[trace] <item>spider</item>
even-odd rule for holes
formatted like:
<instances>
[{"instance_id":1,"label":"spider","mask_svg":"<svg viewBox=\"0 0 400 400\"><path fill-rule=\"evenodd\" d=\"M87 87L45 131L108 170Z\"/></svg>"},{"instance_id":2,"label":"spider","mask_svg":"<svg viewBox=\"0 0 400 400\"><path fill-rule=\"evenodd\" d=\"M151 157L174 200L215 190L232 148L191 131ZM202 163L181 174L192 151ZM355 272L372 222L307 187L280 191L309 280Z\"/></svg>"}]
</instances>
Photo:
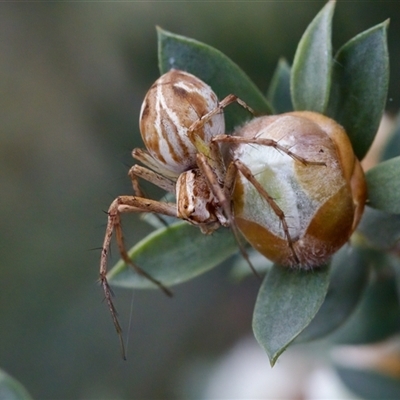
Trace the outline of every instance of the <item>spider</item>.
<instances>
[{"instance_id":1,"label":"spider","mask_svg":"<svg viewBox=\"0 0 400 400\"><path fill-rule=\"evenodd\" d=\"M221 226L232 226L228 198L222 194L231 190L224 187L226 173L224 160L218 144L211 141L213 137L224 132L225 127L222 109L235 101L253 113L252 109L234 95L229 95L220 102L210 87L198 78L183 71L171 70L159 78L148 91L143 102L140 113L140 130L146 149L134 149L131 155L145 166L135 165L130 169L128 174L132 182L134 195L118 196L111 204L108 210L108 221L101 254L100 269L100 280L114 324L120 339L124 359L125 353L120 327L107 278L107 260L111 239L114 232L121 256L127 265L131 265L136 272L150 280L169 296L173 295L171 291L130 260L125 247L121 225L121 214L126 213L148 212L183 219L196 226L205 234L210 234ZM146 180L167 191L176 195L176 204L157 201L145 197L139 185L139 178ZM217 186L219 193L215 193Z\"/></svg>"},{"instance_id":2,"label":"spider","mask_svg":"<svg viewBox=\"0 0 400 400\"><path fill-rule=\"evenodd\" d=\"M169 289L133 262L129 257L125 247L121 225L121 214L147 212L180 218L198 227L205 234L210 234L221 226L230 227L237 241L241 252L253 270L244 247L240 244L238 227L254 248L262 251L266 244L261 244L252 238L246 223L252 217L244 215L240 207L249 201L247 185L257 192L263 203L261 208L270 210L275 217L284 245L288 250L288 264L300 264L299 251L295 245L300 234L292 229L288 223L287 212L282 208L256 176L260 171L255 170L251 157L242 157L247 148L257 148L260 154L266 149L273 149L276 153L304 166L326 165L325 160L309 161L290 149L293 143L285 145L279 144L283 137L271 137L264 133L265 116L252 121L261 121L254 130L249 122L229 136L225 134L223 109L235 101L254 115L254 110L232 93L219 102L216 95L209 86L195 76L183 71L171 70L159 78L148 91L142 105L140 115L140 130L146 149L133 149L132 156L145 166L135 165L128 171L132 183L134 195L117 196L108 209L108 221L100 260L100 280L113 321L120 340L123 357L125 353L121 330L107 278L107 260L111 239L114 231L121 258L138 273L150 280L169 296L173 295ZM156 201L145 197L139 185L139 178L148 181L165 190L176 195L176 203ZM222 143L231 143L231 150L227 156L223 154ZM271 157L269 153L265 159L266 165ZM240 223L236 225L236 213Z\"/></svg>"}]
</instances>

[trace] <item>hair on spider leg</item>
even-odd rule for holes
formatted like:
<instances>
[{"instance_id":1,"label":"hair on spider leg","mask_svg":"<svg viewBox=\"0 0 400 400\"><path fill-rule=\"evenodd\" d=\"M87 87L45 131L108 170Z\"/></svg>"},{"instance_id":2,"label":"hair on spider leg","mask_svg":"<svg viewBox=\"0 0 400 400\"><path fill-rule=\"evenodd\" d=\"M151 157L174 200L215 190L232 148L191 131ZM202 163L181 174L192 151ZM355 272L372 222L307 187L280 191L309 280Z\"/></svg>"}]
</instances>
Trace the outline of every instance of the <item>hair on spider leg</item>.
<instances>
[{"instance_id":1,"label":"hair on spider leg","mask_svg":"<svg viewBox=\"0 0 400 400\"><path fill-rule=\"evenodd\" d=\"M108 291L111 296L111 297L116 298L115 293L107 281L107 287ZM112 302L112 308L115 315L117 318L119 315L119 314L116 308ZM102 303L103 303L106 301L108 301L107 297L103 292L103 296ZM96 281L99 282L100 284L104 284L103 283L100 278Z\"/></svg>"},{"instance_id":2,"label":"hair on spider leg","mask_svg":"<svg viewBox=\"0 0 400 400\"><path fill-rule=\"evenodd\" d=\"M255 143L247 143L247 145L253 148L253 149L263 151L259 148L263 146L263 145Z\"/></svg>"},{"instance_id":3,"label":"hair on spider leg","mask_svg":"<svg viewBox=\"0 0 400 400\"><path fill-rule=\"evenodd\" d=\"M110 311L111 315L117 334L119 338L122 359L126 361L126 353L124 341L122 334L122 328L119 322L118 313L115 306L113 301L114 294L105 277L99 279L102 287L103 287L104 297L103 301L105 300Z\"/></svg>"},{"instance_id":4,"label":"hair on spider leg","mask_svg":"<svg viewBox=\"0 0 400 400\"><path fill-rule=\"evenodd\" d=\"M101 247L95 247L87 249L87 251L101 251L104 249Z\"/></svg>"}]
</instances>

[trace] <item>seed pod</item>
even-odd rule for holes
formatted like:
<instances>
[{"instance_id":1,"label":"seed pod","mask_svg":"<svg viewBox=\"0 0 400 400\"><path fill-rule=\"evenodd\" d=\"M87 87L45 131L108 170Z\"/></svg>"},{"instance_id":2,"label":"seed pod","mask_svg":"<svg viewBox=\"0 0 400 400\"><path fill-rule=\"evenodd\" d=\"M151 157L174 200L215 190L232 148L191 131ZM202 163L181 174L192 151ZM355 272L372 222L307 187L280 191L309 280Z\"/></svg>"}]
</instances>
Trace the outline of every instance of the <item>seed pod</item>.
<instances>
[{"instance_id":1,"label":"seed pod","mask_svg":"<svg viewBox=\"0 0 400 400\"><path fill-rule=\"evenodd\" d=\"M171 70L160 77L151 87L146 95L141 108L140 117L140 130L145 146L152 157L162 165L165 169L178 174L196 167L196 156L198 152L193 143L193 136L187 134L189 127L207 113L217 108L218 104L218 99L216 95L208 85L196 77L186 72L177 70ZM208 144L215 135L223 133L225 128L223 113L218 113L205 122L193 133Z\"/></svg>"},{"instance_id":2,"label":"seed pod","mask_svg":"<svg viewBox=\"0 0 400 400\"><path fill-rule=\"evenodd\" d=\"M312 112L294 112L275 116L268 116L255 119L234 133L242 137L272 139L288 150L288 154L273 147L256 144L239 144L233 152L233 158L245 165L282 212L281 217L242 173L238 172L232 197L235 219L238 227L251 245L270 260L285 266L297 266L307 269L324 264L349 238L356 227L362 215L366 198L366 186L363 171L353 152L351 144L343 128L328 117ZM325 165L315 165L310 162L319 162ZM303 158L303 162L289 154Z\"/></svg>"}]
</instances>

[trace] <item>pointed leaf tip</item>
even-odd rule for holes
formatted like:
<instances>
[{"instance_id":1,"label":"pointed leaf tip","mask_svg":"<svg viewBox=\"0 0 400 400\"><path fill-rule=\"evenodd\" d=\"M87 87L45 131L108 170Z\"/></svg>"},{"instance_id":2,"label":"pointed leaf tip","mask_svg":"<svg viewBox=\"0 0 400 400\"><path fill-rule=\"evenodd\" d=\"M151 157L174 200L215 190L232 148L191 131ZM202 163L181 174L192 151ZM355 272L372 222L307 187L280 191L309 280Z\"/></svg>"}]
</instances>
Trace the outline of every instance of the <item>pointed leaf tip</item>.
<instances>
[{"instance_id":1,"label":"pointed leaf tip","mask_svg":"<svg viewBox=\"0 0 400 400\"><path fill-rule=\"evenodd\" d=\"M281 58L279 61L271 80L268 90L267 94L267 98L271 104L277 114L293 111L293 107L291 99L290 89L290 85L291 67L285 59Z\"/></svg>"},{"instance_id":2,"label":"pointed leaf tip","mask_svg":"<svg viewBox=\"0 0 400 400\"><path fill-rule=\"evenodd\" d=\"M387 43L387 31L389 19L357 35L340 48L335 57L335 62L333 68L332 85L327 114L343 125L352 143L357 158L361 160L365 156L373 141L379 126L386 103L389 81L389 57Z\"/></svg>"},{"instance_id":3,"label":"pointed leaf tip","mask_svg":"<svg viewBox=\"0 0 400 400\"><path fill-rule=\"evenodd\" d=\"M172 68L179 69L189 72L206 82L215 92L220 100L230 94L234 94L244 101L259 115L272 114L272 108L264 96L247 75L241 70L239 66L220 51L199 41L169 32L162 29L158 28L158 53L160 72L163 74ZM232 132L235 127L240 125L252 117L249 112L237 105L231 105L224 110L227 132Z\"/></svg>"},{"instance_id":4,"label":"pointed leaf tip","mask_svg":"<svg viewBox=\"0 0 400 400\"><path fill-rule=\"evenodd\" d=\"M292 100L295 110L306 110L324 113L328 104L331 82L332 58L331 29L333 16L335 5L335 1L329 1L322 9L308 26L299 43L294 58L291 77L291 90Z\"/></svg>"},{"instance_id":5,"label":"pointed leaf tip","mask_svg":"<svg viewBox=\"0 0 400 400\"><path fill-rule=\"evenodd\" d=\"M279 357L296 337L307 327L318 311L324 299L328 289L330 274L329 268L325 266L310 271L300 270L294 270L274 265L262 283L257 299L253 317L253 328L256 339L266 351L272 367Z\"/></svg>"}]
</instances>

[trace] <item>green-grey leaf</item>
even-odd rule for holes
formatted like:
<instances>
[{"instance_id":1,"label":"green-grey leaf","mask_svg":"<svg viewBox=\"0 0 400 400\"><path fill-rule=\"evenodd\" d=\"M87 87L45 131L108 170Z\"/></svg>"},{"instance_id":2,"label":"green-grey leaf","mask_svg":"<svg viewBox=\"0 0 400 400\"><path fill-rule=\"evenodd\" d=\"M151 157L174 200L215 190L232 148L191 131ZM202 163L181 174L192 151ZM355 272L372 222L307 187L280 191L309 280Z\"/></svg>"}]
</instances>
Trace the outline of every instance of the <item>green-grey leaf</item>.
<instances>
[{"instance_id":1,"label":"green-grey leaf","mask_svg":"<svg viewBox=\"0 0 400 400\"><path fill-rule=\"evenodd\" d=\"M32 398L25 388L16 380L6 373L0 369L0 400L32 400Z\"/></svg>"},{"instance_id":2,"label":"green-grey leaf","mask_svg":"<svg viewBox=\"0 0 400 400\"><path fill-rule=\"evenodd\" d=\"M395 276L397 291L397 296L400 303L400 261L399 257L393 256L388 256L389 260L388 260L394 272Z\"/></svg>"},{"instance_id":3,"label":"green-grey leaf","mask_svg":"<svg viewBox=\"0 0 400 400\"><path fill-rule=\"evenodd\" d=\"M345 245L340 251L336 253L332 260L331 267L331 278L328 291L324 302L315 317L311 322L296 339L296 343L311 341L325 336L339 327L351 314L354 310L360 299L367 283L370 271L369 266L369 253L362 249Z\"/></svg>"},{"instance_id":4,"label":"green-grey leaf","mask_svg":"<svg viewBox=\"0 0 400 400\"><path fill-rule=\"evenodd\" d=\"M398 113L393 131L390 138L386 144L381 159L383 161L400 155L400 113Z\"/></svg>"},{"instance_id":5,"label":"green-grey leaf","mask_svg":"<svg viewBox=\"0 0 400 400\"><path fill-rule=\"evenodd\" d=\"M291 80L291 90L292 100L295 110L306 110L324 113L328 104L331 82L332 58L331 30L335 1L330 0L323 8L313 20L307 28L298 45L293 62Z\"/></svg>"},{"instance_id":6,"label":"green-grey leaf","mask_svg":"<svg viewBox=\"0 0 400 400\"><path fill-rule=\"evenodd\" d=\"M280 355L289 345L308 325L315 316L323 301L327 292L330 277L329 268L325 266L311 271L294 270L274 265L264 280L258 295L253 316L253 328L256 339L267 352L272 367Z\"/></svg>"},{"instance_id":7,"label":"green-grey leaf","mask_svg":"<svg viewBox=\"0 0 400 400\"><path fill-rule=\"evenodd\" d=\"M368 205L370 206L386 212L396 214L400 214L400 186L399 182L400 172L400 156L399 156L383 162L366 172L366 178L368 189Z\"/></svg>"},{"instance_id":8,"label":"green-grey leaf","mask_svg":"<svg viewBox=\"0 0 400 400\"><path fill-rule=\"evenodd\" d=\"M400 240L400 215L397 215L388 213L368 207L366 207L364 214L357 229L357 234L360 234L368 243L371 247L382 250L391 250Z\"/></svg>"},{"instance_id":9,"label":"green-grey leaf","mask_svg":"<svg viewBox=\"0 0 400 400\"><path fill-rule=\"evenodd\" d=\"M374 140L385 106L389 80L389 60L387 44L387 36L388 20L358 35L345 44L337 53L333 69L331 95L327 114L344 126L350 138L356 155L359 159L363 158Z\"/></svg>"},{"instance_id":10,"label":"green-grey leaf","mask_svg":"<svg viewBox=\"0 0 400 400\"><path fill-rule=\"evenodd\" d=\"M263 95L246 74L230 59L217 49L195 40L182 36L174 34L158 28L158 49L159 67L162 74L172 69L181 69L193 74L211 86L220 100L230 94L235 94L253 108L257 115L272 114L272 109ZM233 105L228 107L224 110L227 132L231 132L235 127L242 124L251 117L247 111L237 105Z\"/></svg>"},{"instance_id":11,"label":"green-grey leaf","mask_svg":"<svg viewBox=\"0 0 400 400\"><path fill-rule=\"evenodd\" d=\"M238 250L236 242L230 230L222 227L212 235L203 235L199 229L181 221L166 227L162 228L152 233L134 246L128 253L133 262L142 268L154 278L160 281L168 287L188 280L216 266ZM109 272L108 277L111 284L128 288L157 288L150 281L134 272L132 267L126 265L123 261L119 261Z\"/></svg>"},{"instance_id":12,"label":"green-grey leaf","mask_svg":"<svg viewBox=\"0 0 400 400\"><path fill-rule=\"evenodd\" d=\"M333 333L331 338L334 342L344 344L361 344L374 343L383 340L400 331L400 311L395 274L392 267L391 262L384 253L370 251L370 262L375 272L372 276L372 280L367 287L361 302L346 323Z\"/></svg>"},{"instance_id":13,"label":"green-grey leaf","mask_svg":"<svg viewBox=\"0 0 400 400\"><path fill-rule=\"evenodd\" d=\"M360 369L349 366L336 365L336 371L343 382L358 398L366 400L391 399L398 399L400 395L400 380L394 376L390 376L383 373L369 369L367 365L365 369ZM385 361L383 355L382 364ZM391 363L389 359L387 363ZM396 373L394 369L392 373Z\"/></svg>"},{"instance_id":14,"label":"green-grey leaf","mask_svg":"<svg viewBox=\"0 0 400 400\"><path fill-rule=\"evenodd\" d=\"M290 91L290 81L291 69L289 65L285 59L280 59L277 66L272 78L267 94L267 98L277 114L288 112L293 110Z\"/></svg>"}]
</instances>

